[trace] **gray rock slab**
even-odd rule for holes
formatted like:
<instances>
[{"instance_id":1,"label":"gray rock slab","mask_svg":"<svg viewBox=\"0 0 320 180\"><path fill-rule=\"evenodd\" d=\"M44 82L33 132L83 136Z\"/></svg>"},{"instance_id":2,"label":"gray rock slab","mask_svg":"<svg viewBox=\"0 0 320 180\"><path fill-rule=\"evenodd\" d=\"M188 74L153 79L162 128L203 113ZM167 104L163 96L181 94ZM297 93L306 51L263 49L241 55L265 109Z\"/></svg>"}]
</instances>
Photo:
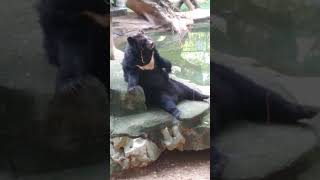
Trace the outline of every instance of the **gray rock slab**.
<instances>
[{"instance_id":1,"label":"gray rock slab","mask_svg":"<svg viewBox=\"0 0 320 180\"><path fill-rule=\"evenodd\" d=\"M16 180L16 179L13 174L11 174L7 172L0 172L0 179L3 180Z\"/></svg>"},{"instance_id":2,"label":"gray rock slab","mask_svg":"<svg viewBox=\"0 0 320 180\"><path fill-rule=\"evenodd\" d=\"M202 114L203 115L209 113L209 108L210 104L206 102L202 101L192 101L187 100L180 102L177 106L177 107L181 112L181 119L190 119L198 116Z\"/></svg>"},{"instance_id":3,"label":"gray rock slab","mask_svg":"<svg viewBox=\"0 0 320 180\"><path fill-rule=\"evenodd\" d=\"M132 95L128 94L127 91L127 84L124 79L122 67L120 63L120 61L116 60L114 61L110 61L110 110L111 114L120 116L125 115L136 113L143 112L146 110L145 99L144 94L142 89L140 89L139 93Z\"/></svg>"},{"instance_id":4,"label":"gray rock slab","mask_svg":"<svg viewBox=\"0 0 320 180\"><path fill-rule=\"evenodd\" d=\"M281 77L281 82L285 88L289 90L295 97L300 104L318 107L320 108L320 98L319 94L320 90L320 77Z\"/></svg>"},{"instance_id":5,"label":"gray rock slab","mask_svg":"<svg viewBox=\"0 0 320 180\"><path fill-rule=\"evenodd\" d=\"M198 124L190 129L183 131L184 138L186 139L186 143L184 146L184 150L194 150L196 151L208 149L210 148L210 112L209 114L202 118L201 123Z\"/></svg>"},{"instance_id":6,"label":"gray rock slab","mask_svg":"<svg viewBox=\"0 0 320 180\"><path fill-rule=\"evenodd\" d=\"M241 58L225 54L216 52L214 54L214 59L215 63L222 65L240 76L241 76L250 81L258 87L262 87L269 91L278 95L284 98L288 101L294 103L297 101L293 95L283 86L280 79L283 75L264 66L263 66L255 60L250 58Z\"/></svg>"},{"instance_id":7,"label":"gray rock slab","mask_svg":"<svg viewBox=\"0 0 320 180\"><path fill-rule=\"evenodd\" d=\"M218 150L227 155L227 161L223 175L225 179L259 179L286 169L302 158L305 155L316 147L316 137L312 130L308 128L304 128L299 126L277 125L255 124L247 122L240 123L242 124L226 130L222 135L218 137L215 143Z\"/></svg>"},{"instance_id":8,"label":"gray rock slab","mask_svg":"<svg viewBox=\"0 0 320 180\"><path fill-rule=\"evenodd\" d=\"M120 117L116 117L112 116L110 122L112 134L119 135L123 134L133 136L139 136L145 133L151 132L158 128L159 131L163 128L172 124L173 120L173 116L166 112L160 109L156 108L155 109L151 109L145 112L126 116ZM199 123L203 117L209 113L209 104L205 102L189 101L184 101L177 105L182 113L181 118L182 116L182 126L187 127L191 127Z\"/></svg>"},{"instance_id":9,"label":"gray rock slab","mask_svg":"<svg viewBox=\"0 0 320 180\"><path fill-rule=\"evenodd\" d=\"M312 165L309 169L306 170L302 173L298 175L297 179L300 180L315 180L320 179L320 159L319 152L320 154L319 150L317 153L318 155L313 159L315 163L313 164Z\"/></svg>"},{"instance_id":10,"label":"gray rock slab","mask_svg":"<svg viewBox=\"0 0 320 180\"><path fill-rule=\"evenodd\" d=\"M111 126L112 136L115 135L124 135L135 136L139 136L145 133L151 132L162 127L163 128L172 121L173 117L169 114L163 111L159 110L150 110L150 111L142 113L131 115L120 117L115 117L111 118Z\"/></svg>"},{"instance_id":11,"label":"gray rock slab","mask_svg":"<svg viewBox=\"0 0 320 180\"><path fill-rule=\"evenodd\" d=\"M109 175L110 177L117 174L118 173L120 173L122 169L120 165L116 163L110 158L110 168Z\"/></svg>"}]
</instances>

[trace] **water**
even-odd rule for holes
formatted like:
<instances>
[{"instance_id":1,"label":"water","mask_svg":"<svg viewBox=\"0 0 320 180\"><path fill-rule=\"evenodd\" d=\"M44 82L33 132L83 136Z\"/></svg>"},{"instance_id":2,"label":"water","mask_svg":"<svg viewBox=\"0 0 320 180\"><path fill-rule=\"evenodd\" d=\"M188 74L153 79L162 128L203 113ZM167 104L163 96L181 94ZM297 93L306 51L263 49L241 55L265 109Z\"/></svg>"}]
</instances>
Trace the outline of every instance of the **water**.
<instances>
[{"instance_id":1,"label":"water","mask_svg":"<svg viewBox=\"0 0 320 180\"><path fill-rule=\"evenodd\" d=\"M161 56L167 59L172 63L173 67L173 74L180 78L186 79L196 84L206 86L210 86L210 29L208 23L201 23L194 26L191 32L184 36L184 38L180 40L178 35L167 32L147 33L156 43L157 48ZM126 44L122 44L119 48L123 50Z\"/></svg>"}]
</instances>

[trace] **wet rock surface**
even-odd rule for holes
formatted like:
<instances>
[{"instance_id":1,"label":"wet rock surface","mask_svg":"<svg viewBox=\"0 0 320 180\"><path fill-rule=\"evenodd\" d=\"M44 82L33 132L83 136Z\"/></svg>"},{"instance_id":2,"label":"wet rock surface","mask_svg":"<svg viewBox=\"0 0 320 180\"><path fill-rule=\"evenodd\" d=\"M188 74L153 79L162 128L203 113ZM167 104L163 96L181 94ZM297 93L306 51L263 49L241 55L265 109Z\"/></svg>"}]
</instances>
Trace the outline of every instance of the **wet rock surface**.
<instances>
[{"instance_id":1,"label":"wet rock surface","mask_svg":"<svg viewBox=\"0 0 320 180\"><path fill-rule=\"evenodd\" d=\"M110 111L112 115L118 115L118 116L130 114L135 113L143 112L146 110L145 99L144 94L142 89L139 89L139 93L133 94L128 94L127 91L127 84L124 80L123 72L122 67L119 60L114 60L116 61L110 61Z\"/></svg>"},{"instance_id":2,"label":"wet rock surface","mask_svg":"<svg viewBox=\"0 0 320 180\"><path fill-rule=\"evenodd\" d=\"M271 175L286 169L293 165L309 153L316 147L317 139L313 131L309 128L304 128L300 126L276 125L257 124L246 122L242 122L241 125L236 125L225 132L218 138L215 144L218 150L226 155L227 159L223 175L223 179L256 179L265 178Z\"/></svg>"}]
</instances>

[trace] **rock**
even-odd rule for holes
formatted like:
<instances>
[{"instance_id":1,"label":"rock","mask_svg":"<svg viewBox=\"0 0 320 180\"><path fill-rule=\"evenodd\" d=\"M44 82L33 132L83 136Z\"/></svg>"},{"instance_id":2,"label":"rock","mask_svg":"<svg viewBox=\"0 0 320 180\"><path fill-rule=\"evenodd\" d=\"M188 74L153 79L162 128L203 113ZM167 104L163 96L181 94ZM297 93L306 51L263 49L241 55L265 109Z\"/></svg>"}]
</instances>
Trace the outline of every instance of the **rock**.
<instances>
[{"instance_id":1,"label":"rock","mask_svg":"<svg viewBox=\"0 0 320 180\"><path fill-rule=\"evenodd\" d=\"M111 156L112 160L118 164L123 168L121 169L126 169L146 166L157 159L160 155L161 151L157 146L156 144L149 140L141 138L134 138L134 139L124 137L127 139L126 144L123 144L120 148L116 150L115 148L110 152L114 152ZM114 142L118 138L112 138L111 141L112 144L116 144ZM110 146L112 148L116 146Z\"/></svg>"},{"instance_id":2,"label":"rock","mask_svg":"<svg viewBox=\"0 0 320 180\"><path fill-rule=\"evenodd\" d=\"M171 128L171 133L168 131L170 131L167 127L161 130L161 132L163 136L163 143L168 150L172 150L177 149L181 151L183 151L184 147L184 145L186 141L181 132L180 131L179 126L175 125Z\"/></svg>"},{"instance_id":3,"label":"rock","mask_svg":"<svg viewBox=\"0 0 320 180\"><path fill-rule=\"evenodd\" d=\"M110 120L110 143L110 155L112 159L111 166L112 164L111 175L117 174L120 170L146 166L156 160L164 150L172 150L177 149L181 151L186 150L202 150L210 148L210 106L208 102L192 101L187 100L180 102L177 106L181 111L181 122L174 121L173 116L159 108L154 108L146 109L144 95L142 88L140 89L140 93L134 96L127 94L127 84L124 80L123 73L120 61L116 60L110 62L110 70L111 78L110 87L111 105L110 109L111 113ZM206 94L210 94L209 87L201 87L172 75L170 77Z\"/></svg>"},{"instance_id":4,"label":"rock","mask_svg":"<svg viewBox=\"0 0 320 180\"><path fill-rule=\"evenodd\" d=\"M119 173L121 172L122 168L119 164L113 161L111 157L110 160L110 168L109 175L110 177L115 176Z\"/></svg>"},{"instance_id":5,"label":"rock","mask_svg":"<svg viewBox=\"0 0 320 180\"><path fill-rule=\"evenodd\" d=\"M179 125L174 124L173 117L168 113L158 108L152 109L142 113L119 117L111 117L111 140L110 150L111 156L114 162L119 164L124 169L146 166L157 159L164 149L172 150L177 149L182 151L185 150L202 150L210 148L210 125L209 121L210 117L209 110L209 104L205 102L188 101L184 101L177 105L182 113L183 121Z\"/></svg>"},{"instance_id":6,"label":"rock","mask_svg":"<svg viewBox=\"0 0 320 180\"><path fill-rule=\"evenodd\" d=\"M111 131L112 133L111 137L121 134L122 136L123 134L131 136L140 136L144 134L149 134L147 135L153 134L155 129L162 129L168 126L172 126L173 120L173 116L161 109L155 108L156 109L151 109L143 113L119 117L111 117ZM209 113L209 104L205 102L189 101L184 101L177 105L182 113L182 126L185 128L191 128L195 125L200 123L202 118Z\"/></svg>"},{"instance_id":7,"label":"rock","mask_svg":"<svg viewBox=\"0 0 320 180\"><path fill-rule=\"evenodd\" d=\"M181 109L181 114L180 118L182 119L182 126L187 127L193 127L192 124L193 123L194 123L198 124L201 118L202 118L209 113L210 109L209 108L209 103L202 101L192 101L186 100L181 102L177 105L177 107L180 111Z\"/></svg>"},{"instance_id":8,"label":"rock","mask_svg":"<svg viewBox=\"0 0 320 180\"><path fill-rule=\"evenodd\" d=\"M116 48L114 48L113 51L114 55L114 59L123 59L124 57L124 52Z\"/></svg>"},{"instance_id":9,"label":"rock","mask_svg":"<svg viewBox=\"0 0 320 180\"><path fill-rule=\"evenodd\" d=\"M301 126L275 125L256 124L247 122L241 122L243 123L234 126L221 134L215 141L215 146L219 151L224 153L227 157L227 162L224 169L223 178L228 180L237 179L255 179L264 178L268 176L287 169L294 165L297 161L303 161L304 156L312 151L316 146L317 140L315 135L312 130Z\"/></svg>"},{"instance_id":10,"label":"rock","mask_svg":"<svg viewBox=\"0 0 320 180\"><path fill-rule=\"evenodd\" d=\"M280 79L282 85L292 93L300 104L316 107L320 108L320 98L319 94L320 90L320 87L316 85L320 82L320 77L293 77L285 76Z\"/></svg>"},{"instance_id":11,"label":"rock","mask_svg":"<svg viewBox=\"0 0 320 180\"><path fill-rule=\"evenodd\" d=\"M314 162L310 168L298 175L297 180L313 180L318 179L319 176L320 178L320 162L319 155L314 155L312 160L314 161ZM319 154L319 151L316 152Z\"/></svg>"},{"instance_id":12,"label":"rock","mask_svg":"<svg viewBox=\"0 0 320 180\"><path fill-rule=\"evenodd\" d=\"M198 124L191 128L183 129L182 127L182 133L184 136L186 142L184 146L184 150L196 150L194 151L209 149L210 147L210 113L201 119L201 123Z\"/></svg>"},{"instance_id":13,"label":"rock","mask_svg":"<svg viewBox=\"0 0 320 180\"><path fill-rule=\"evenodd\" d=\"M311 180L318 179L319 176L320 178L320 155L319 157L320 150L319 152L320 142L318 138L317 140L317 149L307 157L309 160L307 164L304 164L300 166L300 170L298 175L297 176L298 178L296 179L301 180ZM319 137L320 133L320 114L319 114L310 121L306 121L305 123L306 123L312 128L315 133L317 137Z\"/></svg>"},{"instance_id":14,"label":"rock","mask_svg":"<svg viewBox=\"0 0 320 180\"><path fill-rule=\"evenodd\" d=\"M7 180L16 180L16 179L12 174L8 173L1 172L0 175L0 179Z\"/></svg>"},{"instance_id":15,"label":"rock","mask_svg":"<svg viewBox=\"0 0 320 180\"><path fill-rule=\"evenodd\" d=\"M173 117L169 114L163 111L159 110L151 110L144 113L142 113L131 115L119 117L115 117L111 119L111 125L110 129L112 133L110 137L114 137L119 135L136 136L134 137L141 136L145 133L150 133L154 132L156 128L163 128L169 125L172 121Z\"/></svg>"},{"instance_id":16,"label":"rock","mask_svg":"<svg viewBox=\"0 0 320 180\"><path fill-rule=\"evenodd\" d=\"M105 169L106 165L107 164L97 164L99 165L95 165L78 168L64 170L64 171L53 172L49 172L36 174L28 174L20 175L18 179L21 180L48 180L52 179L67 180L73 179L82 180L89 180L87 179L94 180L105 179L109 175L108 174Z\"/></svg>"},{"instance_id":17,"label":"rock","mask_svg":"<svg viewBox=\"0 0 320 180\"><path fill-rule=\"evenodd\" d=\"M295 97L291 95L291 93L286 89L284 87L281 83L280 79L283 75L268 68L263 66L255 60L250 58L245 58L241 57L241 58L224 54L216 51L214 55L215 63L229 69L233 72L239 76L243 77L255 85L255 88L262 88L267 90L268 92L276 94L283 98L287 101L292 103L296 103Z\"/></svg>"},{"instance_id":18,"label":"rock","mask_svg":"<svg viewBox=\"0 0 320 180\"><path fill-rule=\"evenodd\" d=\"M144 94L142 89L140 89L139 93L134 95L131 95L127 93L127 84L124 80L122 67L119 60L114 60L116 61L110 61L110 112L114 115L126 115L134 113L144 112L146 110L145 99Z\"/></svg>"}]
</instances>

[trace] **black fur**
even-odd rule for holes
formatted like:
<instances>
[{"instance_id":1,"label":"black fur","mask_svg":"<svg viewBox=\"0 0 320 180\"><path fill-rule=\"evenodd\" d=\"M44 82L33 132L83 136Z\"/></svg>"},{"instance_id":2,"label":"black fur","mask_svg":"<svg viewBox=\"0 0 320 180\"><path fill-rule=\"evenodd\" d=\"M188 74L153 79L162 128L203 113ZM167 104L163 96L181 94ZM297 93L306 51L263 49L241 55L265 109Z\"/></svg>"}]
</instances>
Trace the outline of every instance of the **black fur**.
<instances>
[{"instance_id":1,"label":"black fur","mask_svg":"<svg viewBox=\"0 0 320 180\"><path fill-rule=\"evenodd\" d=\"M178 108L177 110L176 103L184 99L195 100L201 101L209 97L198 92L177 81L170 79L168 74L171 72L171 63L167 60L161 57L158 52L152 40L146 36L142 33L137 33L139 34L129 37L128 38L128 42L125 51L125 56L122 64L123 68L125 81L128 82L128 89L129 93L133 93L139 84L143 89L145 94L147 107L154 105L160 107L171 114L179 120L181 112ZM143 70L139 69L136 65L140 65L141 66L149 63L153 52L154 52L155 68L152 70ZM143 57L144 62L143 64L141 56Z\"/></svg>"},{"instance_id":2,"label":"black fur","mask_svg":"<svg viewBox=\"0 0 320 180\"><path fill-rule=\"evenodd\" d=\"M39 20L43 33L43 40L45 51L50 63L58 67L58 70L56 82L56 90L59 92L72 92L82 86L82 80L84 76L93 75L108 87L107 60L109 56L107 46L109 39L108 29L98 24L87 16L82 13L85 11L89 11L101 15L106 15L109 10L109 4L102 0L40 0L37 6L40 18Z\"/></svg>"},{"instance_id":3,"label":"black fur","mask_svg":"<svg viewBox=\"0 0 320 180\"><path fill-rule=\"evenodd\" d=\"M224 66L215 62L211 62L211 66L214 73L212 79L214 86L213 104L214 112L213 120L214 130L214 134L220 131L221 127L228 122L233 122L240 119L259 121L270 121L274 123L294 123L303 118L311 118L317 114L318 110L312 107L303 106L297 103L289 102L283 97L269 90L265 87L259 86ZM268 117L267 104L269 107L269 120Z\"/></svg>"},{"instance_id":4,"label":"black fur","mask_svg":"<svg viewBox=\"0 0 320 180\"><path fill-rule=\"evenodd\" d=\"M211 148L212 152L211 161L213 164L212 177L216 179L220 178L222 174L223 168L226 158L220 153L217 150L214 146L215 139L223 127L228 123L233 124L236 120L269 121L273 123L294 123L301 119L314 117L319 112L316 108L304 106L295 103L289 102L284 98L277 94L269 90L265 87L259 86L253 82L238 74L221 64L212 61L210 65L213 75L211 80L214 86L213 91L213 126L211 129ZM268 117L267 104L269 104L269 120Z\"/></svg>"}]
</instances>

